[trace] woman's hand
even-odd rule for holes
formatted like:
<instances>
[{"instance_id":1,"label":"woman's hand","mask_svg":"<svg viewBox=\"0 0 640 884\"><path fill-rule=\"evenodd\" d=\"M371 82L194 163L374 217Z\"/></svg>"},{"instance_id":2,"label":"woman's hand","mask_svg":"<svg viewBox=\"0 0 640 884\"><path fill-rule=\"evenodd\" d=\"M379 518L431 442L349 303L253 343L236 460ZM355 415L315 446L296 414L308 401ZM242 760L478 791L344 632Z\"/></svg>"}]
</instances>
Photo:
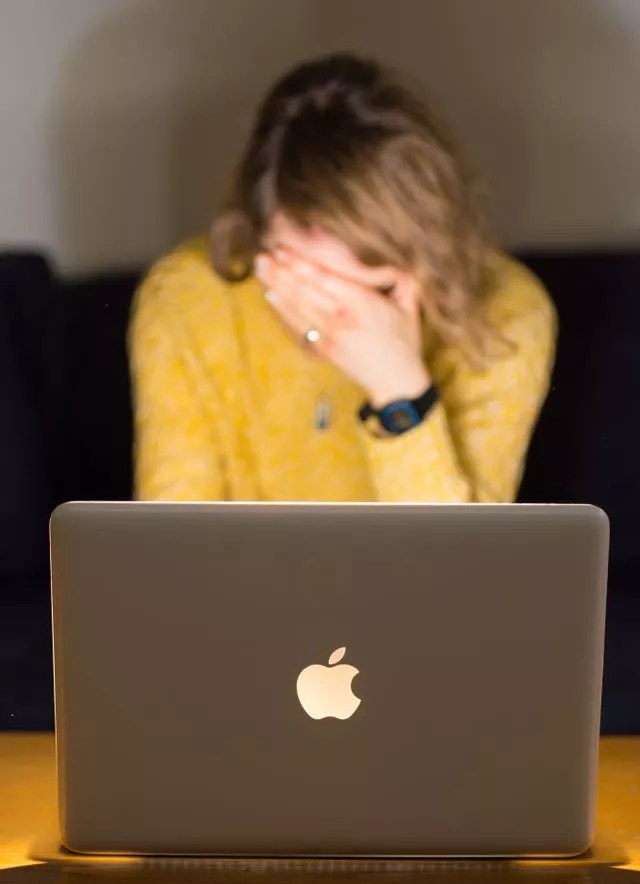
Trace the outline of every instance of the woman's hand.
<instances>
[{"instance_id":1,"label":"woman's hand","mask_svg":"<svg viewBox=\"0 0 640 884\"><path fill-rule=\"evenodd\" d=\"M260 255L256 263L256 273L267 289L267 299L303 345L307 346L307 333L312 330L318 333L319 339L310 345L318 355L333 364L363 389L374 407L380 407L396 400L417 398L428 388L430 379L422 357L422 340L420 307L413 280L407 275L400 275L392 293L386 295L330 275L313 266L298 262L293 257L278 252L274 255Z\"/></svg>"}]
</instances>

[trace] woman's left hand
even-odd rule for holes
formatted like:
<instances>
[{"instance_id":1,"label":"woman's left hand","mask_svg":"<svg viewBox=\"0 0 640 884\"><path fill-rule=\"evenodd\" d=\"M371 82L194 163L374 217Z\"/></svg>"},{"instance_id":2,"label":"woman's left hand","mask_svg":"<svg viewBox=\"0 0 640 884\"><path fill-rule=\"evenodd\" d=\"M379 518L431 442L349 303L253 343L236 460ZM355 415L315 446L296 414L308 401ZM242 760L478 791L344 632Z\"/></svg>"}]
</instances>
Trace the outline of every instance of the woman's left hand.
<instances>
[{"instance_id":1,"label":"woman's left hand","mask_svg":"<svg viewBox=\"0 0 640 884\"><path fill-rule=\"evenodd\" d=\"M310 265L298 262L293 258L278 253L274 256L261 254L256 263L257 276L267 288L267 297L284 322L305 346L309 330L317 331L319 339L310 345L318 355L334 365L364 390L371 404L377 408L400 399L413 399L421 395L429 386L430 378L422 356L422 339L420 303L416 294L414 281L407 275L401 275L391 295L384 295L328 274Z\"/></svg>"}]
</instances>

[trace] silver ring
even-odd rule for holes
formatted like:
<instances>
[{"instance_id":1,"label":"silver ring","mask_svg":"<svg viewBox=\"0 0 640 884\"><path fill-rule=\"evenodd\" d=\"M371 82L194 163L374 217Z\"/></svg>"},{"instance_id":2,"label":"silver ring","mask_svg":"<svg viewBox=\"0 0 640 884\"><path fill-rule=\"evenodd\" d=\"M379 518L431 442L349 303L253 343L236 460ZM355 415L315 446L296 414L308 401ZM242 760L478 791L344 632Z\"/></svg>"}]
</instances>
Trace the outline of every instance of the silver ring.
<instances>
[{"instance_id":1,"label":"silver ring","mask_svg":"<svg viewBox=\"0 0 640 884\"><path fill-rule=\"evenodd\" d=\"M320 341L321 335L319 331L314 328L310 328L304 336L306 342L312 345L316 344Z\"/></svg>"}]
</instances>

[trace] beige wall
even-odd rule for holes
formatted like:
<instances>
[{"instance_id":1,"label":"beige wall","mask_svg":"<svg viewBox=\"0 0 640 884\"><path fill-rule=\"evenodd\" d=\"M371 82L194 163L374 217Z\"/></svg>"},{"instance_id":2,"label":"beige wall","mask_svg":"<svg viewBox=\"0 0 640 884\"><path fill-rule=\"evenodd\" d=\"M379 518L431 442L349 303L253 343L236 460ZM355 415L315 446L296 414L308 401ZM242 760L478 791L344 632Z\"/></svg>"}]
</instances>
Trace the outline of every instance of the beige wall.
<instances>
[{"instance_id":1,"label":"beige wall","mask_svg":"<svg viewBox=\"0 0 640 884\"><path fill-rule=\"evenodd\" d=\"M404 68L422 82L461 135L471 155L493 187L492 211L498 230L510 244L636 242L640 236L640 0L188 0L0 0L0 245L47 245L64 268L75 271L146 261L186 235L204 228L220 195L252 107L264 87L281 69L313 52L343 47L370 52Z\"/></svg>"}]
</instances>

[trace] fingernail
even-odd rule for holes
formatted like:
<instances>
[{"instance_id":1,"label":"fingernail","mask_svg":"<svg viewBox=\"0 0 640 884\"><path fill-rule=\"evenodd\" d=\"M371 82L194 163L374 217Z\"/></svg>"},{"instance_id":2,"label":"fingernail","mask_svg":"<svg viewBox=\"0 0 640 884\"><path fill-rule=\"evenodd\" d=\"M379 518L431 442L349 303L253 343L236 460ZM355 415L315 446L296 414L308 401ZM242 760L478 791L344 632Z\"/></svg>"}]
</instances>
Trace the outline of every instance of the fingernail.
<instances>
[{"instance_id":1,"label":"fingernail","mask_svg":"<svg viewBox=\"0 0 640 884\"><path fill-rule=\"evenodd\" d=\"M269 289L265 292L264 296L267 301L271 304L275 304L277 300L277 298L276 294L274 291Z\"/></svg>"},{"instance_id":2,"label":"fingernail","mask_svg":"<svg viewBox=\"0 0 640 884\"><path fill-rule=\"evenodd\" d=\"M256 274L258 278L261 282L266 283L268 272L268 264L267 260L263 255L257 258L255 265Z\"/></svg>"},{"instance_id":3,"label":"fingernail","mask_svg":"<svg viewBox=\"0 0 640 884\"><path fill-rule=\"evenodd\" d=\"M309 264L302 262L297 262L294 267L295 271L302 276L309 277L313 275L313 268Z\"/></svg>"},{"instance_id":4,"label":"fingernail","mask_svg":"<svg viewBox=\"0 0 640 884\"><path fill-rule=\"evenodd\" d=\"M341 294L341 286L339 282L332 279L328 279L325 283L325 287L328 292L334 294Z\"/></svg>"}]
</instances>

